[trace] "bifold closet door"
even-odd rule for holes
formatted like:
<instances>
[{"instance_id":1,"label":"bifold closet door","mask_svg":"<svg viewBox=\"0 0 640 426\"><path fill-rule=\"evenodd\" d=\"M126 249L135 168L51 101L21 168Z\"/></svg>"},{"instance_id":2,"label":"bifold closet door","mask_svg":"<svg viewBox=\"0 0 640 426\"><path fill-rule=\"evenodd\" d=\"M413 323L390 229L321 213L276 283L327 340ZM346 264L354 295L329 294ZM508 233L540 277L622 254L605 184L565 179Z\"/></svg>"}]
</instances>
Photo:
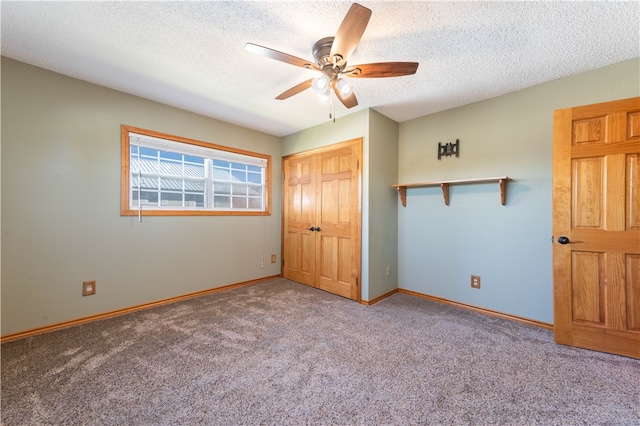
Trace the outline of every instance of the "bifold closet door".
<instances>
[{"instance_id":1,"label":"bifold closet door","mask_svg":"<svg viewBox=\"0 0 640 426\"><path fill-rule=\"evenodd\" d=\"M308 153L294 155L283 159L284 182L283 223L283 276L357 301L360 293L361 225L360 180L361 140L358 139Z\"/></svg>"}]
</instances>

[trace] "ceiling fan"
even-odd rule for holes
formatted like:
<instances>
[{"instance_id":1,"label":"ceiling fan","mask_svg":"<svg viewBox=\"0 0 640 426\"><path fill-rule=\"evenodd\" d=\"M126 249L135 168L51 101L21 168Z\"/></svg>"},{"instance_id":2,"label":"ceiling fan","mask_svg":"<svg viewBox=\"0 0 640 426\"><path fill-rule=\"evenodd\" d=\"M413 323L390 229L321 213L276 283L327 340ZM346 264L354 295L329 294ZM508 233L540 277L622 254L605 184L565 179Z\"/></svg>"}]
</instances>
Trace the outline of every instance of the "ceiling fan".
<instances>
[{"instance_id":1,"label":"ceiling fan","mask_svg":"<svg viewBox=\"0 0 640 426\"><path fill-rule=\"evenodd\" d=\"M366 28L372 13L370 9L355 3L350 7L337 32L335 37L326 37L319 40L314 44L312 51L315 62L310 61L268 48L251 43L245 45L246 50L299 67L319 71L321 75L305 81L287 90L275 98L279 100L284 100L311 87L319 94L320 100L329 103L333 92L346 108L351 108L359 104L352 87L343 77L358 78L371 78L394 77L415 74L420 63L414 62L382 62L348 66L347 61L356 48Z\"/></svg>"}]
</instances>

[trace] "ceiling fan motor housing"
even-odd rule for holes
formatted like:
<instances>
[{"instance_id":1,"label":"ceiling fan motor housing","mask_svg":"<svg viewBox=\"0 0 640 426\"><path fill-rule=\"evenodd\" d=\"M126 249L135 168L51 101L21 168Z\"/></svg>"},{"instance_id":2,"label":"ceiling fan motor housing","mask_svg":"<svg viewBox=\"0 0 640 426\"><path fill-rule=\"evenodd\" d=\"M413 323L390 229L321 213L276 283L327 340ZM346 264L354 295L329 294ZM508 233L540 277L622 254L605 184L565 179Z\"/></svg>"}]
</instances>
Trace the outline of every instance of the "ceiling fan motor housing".
<instances>
[{"instance_id":1,"label":"ceiling fan motor housing","mask_svg":"<svg viewBox=\"0 0 640 426\"><path fill-rule=\"evenodd\" d=\"M337 75L346 64L346 63L338 65L338 61L332 61L330 54L331 48L335 37L326 37L317 41L314 45L312 51L316 64L327 74L331 77Z\"/></svg>"}]
</instances>

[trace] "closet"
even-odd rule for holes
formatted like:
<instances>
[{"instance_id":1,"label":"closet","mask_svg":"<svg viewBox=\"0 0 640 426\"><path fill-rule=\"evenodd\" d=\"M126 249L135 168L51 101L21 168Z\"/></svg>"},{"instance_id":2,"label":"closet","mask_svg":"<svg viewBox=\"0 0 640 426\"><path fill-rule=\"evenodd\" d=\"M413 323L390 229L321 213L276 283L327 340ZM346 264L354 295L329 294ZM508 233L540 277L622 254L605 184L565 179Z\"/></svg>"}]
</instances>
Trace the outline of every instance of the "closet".
<instances>
[{"instance_id":1,"label":"closet","mask_svg":"<svg viewBox=\"0 0 640 426\"><path fill-rule=\"evenodd\" d=\"M283 157L283 178L282 275L286 278L358 301L360 296L361 234L361 175L362 139L360 138L314 150Z\"/></svg>"}]
</instances>

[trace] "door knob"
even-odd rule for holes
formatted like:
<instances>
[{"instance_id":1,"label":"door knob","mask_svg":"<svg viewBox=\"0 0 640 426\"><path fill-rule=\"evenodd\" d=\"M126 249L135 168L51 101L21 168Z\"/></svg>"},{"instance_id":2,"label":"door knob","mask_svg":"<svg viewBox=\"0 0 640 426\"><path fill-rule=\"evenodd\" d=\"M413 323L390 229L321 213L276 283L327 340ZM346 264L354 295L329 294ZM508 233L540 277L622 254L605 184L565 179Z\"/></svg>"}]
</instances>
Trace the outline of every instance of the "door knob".
<instances>
[{"instance_id":1,"label":"door knob","mask_svg":"<svg viewBox=\"0 0 640 426\"><path fill-rule=\"evenodd\" d=\"M315 231L316 229L316 232L320 232L321 230L321 228L320 227L316 227Z\"/></svg>"},{"instance_id":2,"label":"door knob","mask_svg":"<svg viewBox=\"0 0 640 426\"><path fill-rule=\"evenodd\" d=\"M570 241L568 237L564 236L560 236L557 241L558 241L559 244L566 244L570 243Z\"/></svg>"},{"instance_id":3,"label":"door knob","mask_svg":"<svg viewBox=\"0 0 640 426\"><path fill-rule=\"evenodd\" d=\"M311 227L307 229L311 231L313 231L311 232L316 231L316 228L315 227Z\"/></svg>"}]
</instances>

